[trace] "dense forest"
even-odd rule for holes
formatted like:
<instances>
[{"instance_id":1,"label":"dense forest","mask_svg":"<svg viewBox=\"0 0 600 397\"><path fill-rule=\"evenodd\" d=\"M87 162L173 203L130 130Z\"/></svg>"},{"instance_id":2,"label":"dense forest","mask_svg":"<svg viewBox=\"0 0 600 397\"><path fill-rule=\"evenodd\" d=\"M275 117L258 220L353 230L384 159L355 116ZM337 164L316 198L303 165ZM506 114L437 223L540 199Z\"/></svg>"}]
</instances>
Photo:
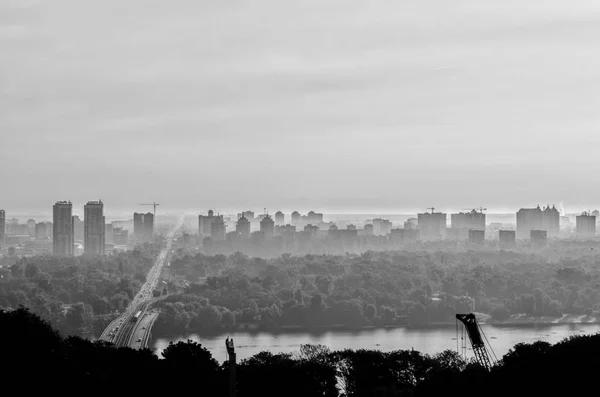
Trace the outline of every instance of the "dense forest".
<instances>
[{"instance_id":1,"label":"dense forest","mask_svg":"<svg viewBox=\"0 0 600 397\"><path fill-rule=\"evenodd\" d=\"M433 356L405 350L387 352L364 350L331 351L324 346L303 346L294 354L261 353L237 363L235 388L239 397L250 396L332 396L359 397L436 396L451 395L478 396L590 395L595 387L591 381L597 368L597 358L600 354L600 335L572 337L554 345L543 342L515 345L489 373L473 361L466 361L453 351L445 351ZM63 337L46 322L24 308L0 313L0 339L3 344L3 378L20 392L69 395L93 387L94 393L176 394L181 393L215 397L229 395L229 364L217 362L203 346L190 341L171 344L163 351L161 360L149 350L118 349L106 342L93 342L77 337Z\"/></svg>"},{"instance_id":2,"label":"dense forest","mask_svg":"<svg viewBox=\"0 0 600 397\"><path fill-rule=\"evenodd\" d=\"M11 266L6 266L0 269L0 307L16 308L23 305L50 322L55 328L70 334L83 335L98 334L111 316L126 307L133 298L145 280L147 272L153 264L159 251L159 246L154 244L146 244L131 251L105 256L80 256L76 257L44 256L25 257L17 259Z\"/></svg>"},{"instance_id":3,"label":"dense forest","mask_svg":"<svg viewBox=\"0 0 600 397\"><path fill-rule=\"evenodd\" d=\"M405 324L419 326L434 323L454 323L455 313L474 311L491 315L491 321L503 322L513 315L560 317L565 314L583 316L598 316L600 308L600 255L596 250L562 248L554 252L541 253L502 251L431 252L401 251L368 252L361 254L292 256L288 254L274 259L251 258L240 253L227 256L187 255L183 252L173 259L168 274L170 292L179 291L160 302L163 312L156 324L156 333L170 336L188 331L203 332L251 324L266 329L286 327L379 326Z\"/></svg>"}]
</instances>

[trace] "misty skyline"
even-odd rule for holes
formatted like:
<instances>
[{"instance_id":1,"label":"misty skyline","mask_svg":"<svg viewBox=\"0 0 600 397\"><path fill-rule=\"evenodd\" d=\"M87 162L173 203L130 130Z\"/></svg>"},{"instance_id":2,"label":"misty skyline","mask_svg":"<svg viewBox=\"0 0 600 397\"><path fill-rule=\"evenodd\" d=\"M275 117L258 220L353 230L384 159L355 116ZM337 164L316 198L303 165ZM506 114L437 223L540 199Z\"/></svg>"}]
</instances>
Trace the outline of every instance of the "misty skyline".
<instances>
[{"instance_id":1,"label":"misty skyline","mask_svg":"<svg viewBox=\"0 0 600 397\"><path fill-rule=\"evenodd\" d=\"M103 199L107 213L148 212L136 203L160 202L158 213L188 210L234 212L248 209L335 213L417 213L433 205L443 211L483 206L490 212L513 212L522 207L563 203L567 212L594 210L600 187L592 173L596 164L600 70L600 3L587 0L538 2L485 0L382 2L300 0L289 5L272 0L233 3L181 1L82 2L73 0L41 1L5 0L0 5L0 206L9 214L50 212L54 201L71 200L80 214L86 201Z\"/></svg>"}]
</instances>

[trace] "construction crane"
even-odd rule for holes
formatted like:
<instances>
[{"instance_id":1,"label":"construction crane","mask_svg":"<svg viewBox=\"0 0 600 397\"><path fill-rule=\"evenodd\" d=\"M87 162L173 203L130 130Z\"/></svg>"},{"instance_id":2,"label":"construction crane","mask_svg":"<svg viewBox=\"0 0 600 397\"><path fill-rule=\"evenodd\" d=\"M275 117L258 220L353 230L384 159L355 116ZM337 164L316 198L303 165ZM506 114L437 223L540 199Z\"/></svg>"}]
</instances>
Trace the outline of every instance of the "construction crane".
<instances>
[{"instance_id":1,"label":"construction crane","mask_svg":"<svg viewBox=\"0 0 600 397\"><path fill-rule=\"evenodd\" d=\"M435 207L429 207L425 209L429 209L433 212L431 213L434 213Z\"/></svg>"},{"instance_id":2,"label":"construction crane","mask_svg":"<svg viewBox=\"0 0 600 397\"><path fill-rule=\"evenodd\" d=\"M462 210L467 210L473 212L478 212L482 213L488 209L486 208L481 207L479 208L465 208Z\"/></svg>"},{"instance_id":3,"label":"construction crane","mask_svg":"<svg viewBox=\"0 0 600 397\"><path fill-rule=\"evenodd\" d=\"M484 368L489 371L496 363L497 359L486 337L478 323L474 314L470 313L471 314L456 314L457 324L457 348L458 346L458 324L459 320L463 324L461 335L463 354L466 349L465 329L471 343L473 352L478 363ZM492 354L491 356L486 347L486 343L484 343L484 338Z\"/></svg>"},{"instance_id":4,"label":"construction crane","mask_svg":"<svg viewBox=\"0 0 600 397\"><path fill-rule=\"evenodd\" d=\"M142 203L137 205L149 205L153 206L154 210L153 212L154 218L156 215L156 207L160 205L161 204L157 203L153 202L154 203Z\"/></svg>"}]
</instances>

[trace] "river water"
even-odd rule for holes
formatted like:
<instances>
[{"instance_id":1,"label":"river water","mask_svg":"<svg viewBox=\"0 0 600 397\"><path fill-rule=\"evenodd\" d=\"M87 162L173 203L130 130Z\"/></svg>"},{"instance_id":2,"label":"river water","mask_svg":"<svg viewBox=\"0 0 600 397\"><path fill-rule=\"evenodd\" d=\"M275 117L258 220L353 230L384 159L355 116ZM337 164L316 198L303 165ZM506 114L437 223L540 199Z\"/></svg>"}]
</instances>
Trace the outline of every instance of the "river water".
<instances>
[{"instance_id":1,"label":"river water","mask_svg":"<svg viewBox=\"0 0 600 397\"><path fill-rule=\"evenodd\" d=\"M331 350L354 349L374 349L389 351L412 348L424 353L434 354L447 349L457 349L457 332L454 326L443 327L416 329L399 328L377 329L368 329L357 331L329 331L320 333L298 332L275 333L259 332L237 332L214 336L201 336L194 334L184 337L155 339L154 346L155 353L160 356L163 349L167 347L170 341L176 342L190 339L200 343L209 350L218 362L226 361L225 337L229 336L234 339L238 361L263 351L269 351L273 353L286 353L298 351L301 344L320 344L328 346ZM483 330L496 356L500 358L505 354L517 343L530 343L539 340L555 343L569 336L587 334L594 334L600 332L600 324L557 324L555 325L524 325L504 326L482 325Z\"/></svg>"}]
</instances>

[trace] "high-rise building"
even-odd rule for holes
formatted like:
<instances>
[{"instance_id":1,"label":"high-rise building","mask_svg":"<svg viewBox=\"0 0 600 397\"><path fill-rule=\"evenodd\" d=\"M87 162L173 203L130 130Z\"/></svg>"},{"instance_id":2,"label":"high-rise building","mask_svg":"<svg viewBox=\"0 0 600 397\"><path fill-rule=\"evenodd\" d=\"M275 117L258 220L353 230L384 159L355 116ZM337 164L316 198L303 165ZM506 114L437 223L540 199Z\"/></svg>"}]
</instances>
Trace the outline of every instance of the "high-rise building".
<instances>
[{"instance_id":1,"label":"high-rise building","mask_svg":"<svg viewBox=\"0 0 600 397\"><path fill-rule=\"evenodd\" d=\"M408 218L404 223L404 229L417 229L417 218Z\"/></svg>"},{"instance_id":2,"label":"high-rise building","mask_svg":"<svg viewBox=\"0 0 600 397\"><path fill-rule=\"evenodd\" d=\"M431 241L442 240L445 238L446 230L447 217L446 213L438 213L432 212L430 213L422 213L418 214L418 221L419 239L422 241Z\"/></svg>"},{"instance_id":3,"label":"high-rise building","mask_svg":"<svg viewBox=\"0 0 600 397\"><path fill-rule=\"evenodd\" d=\"M301 214L298 211L294 211L291 215L291 220L292 224L296 224L300 222L301 218Z\"/></svg>"},{"instance_id":4,"label":"high-rise building","mask_svg":"<svg viewBox=\"0 0 600 397\"><path fill-rule=\"evenodd\" d=\"M251 221L254 219L254 215L255 215L253 211L244 211L242 212L237 214L237 219L244 217L248 220Z\"/></svg>"},{"instance_id":5,"label":"high-rise building","mask_svg":"<svg viewBox=\"0 0 600 397\"><path fill-rule=\"evenodd\" d=\"M499 240L499 244L501 248L507 248L515 246L516 242L516 234L514 230L499 230L498 232Z\"/></svg>"},{"instance_id":6,"label":"high-rise building","mask_svg":"<svg viewBox=\"0 0 600 397\"><path fill-rule=\"evenodd\" d=\"M456 229L477 230L485 230L486 222L486 215L481 211L473 210L465 213L463 212L451 214L451 227Z\"/></svg>"},{"instance_id":7,"label":"high-rise building","mask_svg":"<svg viewBox=\"0 0 600 397\"><path fill-rule=\"evenodd\" d=\"M72 203L69 201L59 201L54 204L53 209L53 253L56 255L74 255L74 228L72 212Z\"/></svg>"},{"instance_id":8,"label":"high-rise building","mask_svg":"<svg viewBox=\"0 0 600 397\"><path fill-rule=\"evenodd\" d=\"M113 225L111 224L105 224L105 243L108 244L114 244L113 227Z\"/></svg>"},{"instance_id":9,"label":"high-rise building","mask_svg":"<svg viewBox=\"0 0 600 397\"><path fill-rule=\"evenodd\" d=\"M28 235L34 237L35 235L35 229L36 223L34 219L28 219L27 222Z\"/></svg>"},{"instance_id":10,"label":"high-rise building","mask_svg":"<svg viewBox=\"0 0 600 397\"><path fill-rule=\"evenodd\" d=\"M199 215L199 234L200 238L208 237L212 236L211 227L212 223L218 220L224 221L222 215L215 216L213 211L209 210L207 215Z\"/></svg>"},{"instance_id":11,"label":"high-rise building","mask_svg":"<svg viewBox=\"0 0 600 397\"><path fill-rule=\"evenodd\" d=\"M1 209L0 210L0 249L4 248L5 244L5 210Z\"/></svg>"},{"instance_id":12,"label":"high-rise building","mask_svg":"<svg viewBox=\"0 0 600 397\"><path fill-rule=\"evenodd\" d=\"M103 212L103 203L100 201L89 201L84 207L84 254L89 255L105 255L105 220Z\"/></svg>"},{"instance_id":13,"label":"high-rise building","mask_svg":"<svg viewBox=\"0 0 600 397\"><path fill-rule=\"evenodd\" d=\"M121 227L115 227L113 223L113 241L115 245L127 245L128 243L128 237L129 232Z\"/></svg>"},{"instance_id":14,"label":"high-rise building","mask_svg":"<svg viewBox=\"0 0 600 397\"><path fill-rule=\"evenodd\" d=\"M218 219L213 220L211 224L211 236L214 241L224 241L226 238L226 226L222 216L220 216L216 218Z\"/></svg>"},{"instance_id":15,"label":"high-rise building","mask_svg":"<svg viewBox=\"0 0 600 397\"><path fill-rule=\"evenodd\" d=\"M596 234L596 217L588 212L585 212L580 215L576 217L576 231L577 237L582 238L594 238Z\"/></svg>"},{"instance_id":16,"label":"high-rise building","mask_svg":"<svg viewBox=\"0 0 600 397\"><path fill-rule=\"evenodd\" d=\"M83 220L80 219L79 216L75 215L74 217L73 215L73 224L74 240L76 241L83 242L84 240L84 224Z\"/></svg>"},{"instance_id":17,"label":"high-rise building","mask_svg":"<svg viewBox=\"0 0 600 397\"><path fill-rule=\"evenodd\" d=\"M39 240L44 240L52 238L52 223L50 222L40 222L35 225L35 238Z\"/></svg>"},{"instance_id":18,"label":"high-rise building","mask_svg":"<svg viewBox=\"0 0 600 397\"><path fill-rule=\"evenodd\" d=\"M236 232L239 234L240 238L245 239L250 237L250 233L251 225L249 220L242 214L242 217L238 219L236 226Z\"/></svg>"},{"instance_id":19,"label":"high-rise building","mask_svg":"<svg viewBox=\"0 0 600 397\"><path fill-rule=\"evenodd\" d=\"M318 224L322 222L323 222L323 214L321 213L317 213L313 211L311 211L307 214L308 220L308 222L312 224Z\"/></svg>"},{"instance_id":20,"label":"high-rise building","mask_svg":"<svg viewBox=\"0 0 600 397\"><path fill-rule=\"evenodd\" d=\"M482 230L469 229L468 234L468 240L469 244L483 246L485 242L485 232L486 231Z\"/></svg>"},{"instance_id":21,"label":"high-rise building","mask_svg":"<svg viewBox=\"0 0 600 397\"><path fill-rule=\"evenodd\" d=\"M538 205L536 208L526 209L520 209L517 213L517 226L516 235L517 239L525 239L531 236L531 230L542 230L547 232L547 237L558 237L560 230L560 212L553 206L551 209L549 205L542 210Z\"/></svg>"},{"instance_id":22,"label":"high-rise building","mask_svg":"<svg viewBox=\"0 0 600 397\"><path fill-rule=\"evenodd\" d=\"M145 214L141 213L134 213L134 237L138 243L143 243L152 241L154 233L154 214L149 212Z\"/></svg>"},{"instance_id":23,"label":"high-rise building","mask_svg":"<svg viewBox=\"0 0 600 397\"><path fill-rule=\"evenodd\" d=\"M260 222L260 230L267 239L272 238L274 235L274 231L275 223L271 217L267 214Z\"/></svg>"},{"instance_id":24,"label":"high-rise building","mask_svg":"<svg viewBox=\"0 0 600 397\"><path fill-rule=\"evenodd\" d=\"M275 223L277 226L281 226L285 224L285 217L283 213L284 212L278 211L275 215Z\"/></svg>"}]
</instances>

